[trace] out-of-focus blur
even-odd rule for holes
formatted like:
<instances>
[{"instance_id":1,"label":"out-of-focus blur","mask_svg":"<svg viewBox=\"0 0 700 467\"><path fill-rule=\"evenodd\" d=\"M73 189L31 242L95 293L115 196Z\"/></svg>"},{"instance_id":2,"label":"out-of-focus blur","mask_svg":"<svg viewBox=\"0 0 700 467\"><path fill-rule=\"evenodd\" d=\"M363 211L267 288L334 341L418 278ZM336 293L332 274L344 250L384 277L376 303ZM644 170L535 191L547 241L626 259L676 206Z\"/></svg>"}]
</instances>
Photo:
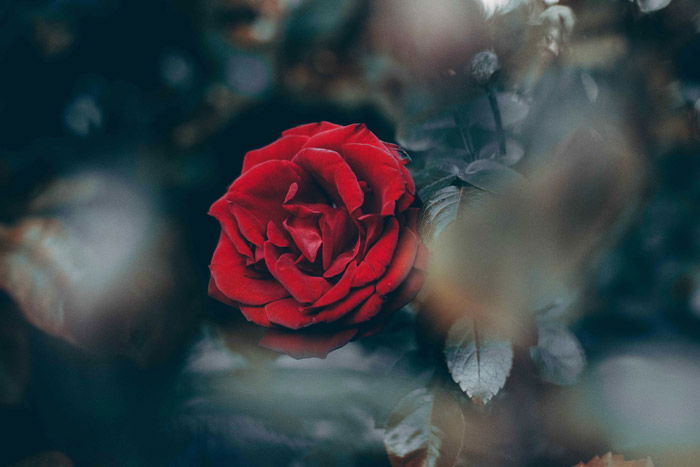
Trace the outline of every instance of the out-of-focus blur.
<instances>
[{"instance_id":1,"label":"out-of-focus blur","mask_svg":"<svg viewBox=\"0 0 700 467\"><path fill-rule=\"evenodd\" d=\"M38 0L0 4L0 465L457 465L522 466L627 465L697 466L700 424L700 215L700 4L692 0L212 0ZM268 144L291 126L322 120L343 124L364 123L384 141L401 144L416 182L424 241L431 249L427 281L416 302L363 333L267 330L246 321L238 312L207 297L208 267L220 228L207 209L239 174L244 153Z\"/></svg>"}]
</instances>

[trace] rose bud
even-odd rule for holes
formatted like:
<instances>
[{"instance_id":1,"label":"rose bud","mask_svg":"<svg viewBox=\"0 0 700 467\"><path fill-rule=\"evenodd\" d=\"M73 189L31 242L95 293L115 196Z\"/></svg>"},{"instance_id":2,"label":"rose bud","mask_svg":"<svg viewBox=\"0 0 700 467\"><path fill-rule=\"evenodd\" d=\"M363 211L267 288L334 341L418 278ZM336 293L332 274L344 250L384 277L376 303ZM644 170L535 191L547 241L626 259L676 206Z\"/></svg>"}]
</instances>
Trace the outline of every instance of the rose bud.
<instances>
[{"instance_id":1,"label":"rose bud","mask_svg":"<svg viewBox=\"0 0 700 467\"><path fill-rule=\"evenodd\" d=\"M354 327L399 308L412 300L422 285L426 253L416 229L417 208L413 208L415 186L397 146L382 142L362 124L343 126L323 122L302 125L283 132L281 138L267 146L246 153L241 176L232 183L226 193L211 206L209 213L219 221L222 229L210 266L209 294L222 302L238 308L247 319L262 326L295 329L318 325L313 329L341 329Z\"/></svg>"}]
</instances>

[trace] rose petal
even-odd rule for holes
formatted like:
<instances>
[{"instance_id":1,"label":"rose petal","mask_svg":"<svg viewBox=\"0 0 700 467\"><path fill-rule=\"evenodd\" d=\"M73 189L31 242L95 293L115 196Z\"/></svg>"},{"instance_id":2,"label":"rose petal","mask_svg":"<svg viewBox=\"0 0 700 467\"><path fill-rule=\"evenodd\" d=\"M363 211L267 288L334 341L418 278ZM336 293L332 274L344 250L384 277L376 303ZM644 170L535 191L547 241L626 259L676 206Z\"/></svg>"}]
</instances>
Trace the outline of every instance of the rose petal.
<instances>
[{"instance_id":1,"label":"rose petal","mask_svg":"<svg viewBox=\"0 0 700 467\"><path fill-rule=\"evenodd\" d=\"M384 276L378 281L376 286L377 292L381 295L386 295L396 289L406 278L413 267L417 253L419 240L417 235L410 229L404 228L399 239L394 257Z\"/></svg>"},{"instance_id":2,"label":"rose petal","mask_svg":"<svg viewBox=\"0 0 700 467\"><path fill-rule=\"evenodd\" d=\"M315 302L310 306L314 308L328 305L337 301L348 295L351 287L357 266L356 262L351 262L348 266L343 275L334 286L330 289Z\"/></svg>"},{"instance_id":3,"label":"rose petal","mask_svg":"<svg viewBox=\"0 0 700 467\"><path fill-rule=\"evenodd\" d=\"M414 267L415 268L422 271L427 271L428 264L429 260L429 252L426 246L421 242L419 242L417 254L415 262Z\"/></svg>"},{"instance_id":4,"label":"rose petal","mask_svg":"<svg viewBox=\"0 0 700 467\"><path fill-rule=\"evenodd\" d=\"M210 277L208 285L208 295L213 298L223 303L231 306L235 306L236 302L232 300L227 297L220 291L216 285L215 281Z\"/></svg>"},{"instance_id":5,"label":"rose petal","mask_svg":"<svg viewBox=\"0 0 700 467\"><path fill-rule=\"evenodd\" d=\"M358 220L360 224L364 229L365 244L363 249L367 250L378 241L383 232L385 225L386 217L378 214L369 214L358 217Z\"/></svg>"},{"instance_id":6,"label":"rose petal","mask_svg":"<svg viewBox=\"0 0 700 467\"><path fill-rule=\"evenodd\" d=\"M252 243L262 247L268 223L272 221L279 225L288 216L288 212L283 208L283 202L289 190L291 184L297 183L300 190L313 190L313 184L307 174L298 166L294 163L289 161L267 161L254 166L238 178L230 187L226 197L231 203L231 209L238 223L241 233Z\"/></svg>"},{"instance_id":7,"label":"rose petal","mask_svg":"<svg viewBox=\"0 0 700 467\"><path fill-rule=\"evenodd\" d=\"M308 139L308 136L293 135L283 136L283 137L264 147L247 152L243 160L242 173L244 173L256 165L271 160L290 160L299 150Z\"/></svg>"},{"instance_id":8,"label":"rose petal","mask_svg":"<svg viewBox=\"0 0 700 467\"><path fill-rule=\"evenodd\" d=\"M265 312L270 322L282 326L292 329L298 329L312 324L313 318L301 312L302 305L292 298L288 298L272 302L265 306Z\"/></svg>"},{"instance_id":9,"label":"rose petal","mask_svg":"<svg viewBox=\"0 0 700 467\"><path fill-rule=\"evenodd\" d=\"M407 168L403 165L401 165L401 171L403 175L406 182L407 193L398 201L397 206L397 212L401 212L408 208L412 203L415 198L415 183L410 173Z\"/></svg>"},{"instance_id":10,"label":"rose petal","mask_svg":"<svg viewBox=\"0 0 700 467\"><path fill-rule=\"evenodd\" d=\"M290 215L297 217L307 217L318 216L323 213L327 212L332 209L329 205L317 203L308 203L288 202L283 207Z\"/></svg>"},{"instance_id":11,"label":"rose petal","mask_svg":"<svg viewBox=\"0 0 700 467\"><path fill-rule=\"evenodd\" d=\"M362 143L380 147L384 147L382 142L363 124L352 124L354 125L343 126L314 134L307 141L303 146L307 148L322 148L331 149L340 152L342 145L352 143Z\"/></svg>"},{"instance_id":12,"label":"rose petal","mask_svg":"<svg viewBox=\"0 0 700 467\"><path fill-rule=\"evenodd\" d=\"M259 343L260 346L279 352L287 354L297 359L310 357L325 358L331 351L341 347L351 341L358 331L356 327L333 332L291 332L282 330L272 329L268 330Z\"/></svg>"},{"instance_id":13,"label":"rose petal","mask_svg":"<svg viewBox=\"0 0 700 467\"><path fill-rule=\"evenodd\" d=\"M219 222L222 229L231 240L238 251L245 256L252 257L253 254L249 244L242 235L230 209L230 202L223 197L213 203L209 210L208 214L216 218Z\"/></svg>"},{"instance_id":14,"label":"rose petal","mask_svg":"<svg viewBox=\"0 0 700 467\"><path fill-rule=\"evenodd\" d=\"M425 281L425 272L414 268L406 279L396 291L392 294L390 302L385 306L385 310L392 311L399 309L412 301L419 293Z\"/></svg>"},{"instance_id":15,"label":"rose petal","mask_svg":"<svg viewBox=\"0 0 700 467\"><path fill-rule=\"evenodd\" d=\"M254 257L252 258L246 258L245 263L245 265L249 267L254 265L264 260L264 258L263 249L259 247L255 246L254 249Z\"/></svg>"},{"instance_id":16,"label":"rose petal","mask_svg":"<svg viewBox=\"0 0 700 467\"><path fill-rule=\"evenodd\" d=\"M228 298L237 302L250 305L261 305L289 296L289 292L275 280L255 277L253 273L245 265L245 257L235 249L230 239L222 231L210 265L211 277L215 282L216 287Z\"/></svg>"},{"instance_id":17,"label":"rose petal","mask_svg":"<svg viewBox=\"0 0 700 467\"><path fill-rule=\"evenodd\" d=\"M357 228L345 209L328 209L319 220L319 225L323 242L322 263L327 277L341 273L352 258L355 251L359 251L359 233ZM337 264L338 256L343 252L349 251L351 252L343 257L344 264Z\"/></svg>"},{"instance_id":18,"label":"rose petal","mask_svg":"<svg viewBox=\"0 0 700 467\"><path fill-rule=\"evenodd\" d=\"M344 321L347 324L358 324L369 320L375 316L381 311L384 304L383 297L375 293L370 296L355 312L349 315Z\"/></svg>"},{"instance_id":19,"label":"rose petal","mask_svg":"<svg viewBox=\"0 0 700 467\"><path fill-rule=\"evenodd\" d=\"M360 187L356 176L349 166L337 152L328 149L306 148L298 152L291 160L307 171L318 183L332 200L338 205L344 205L351 214L361 207L364 201L364 193Z\"/></svg>"},{"instance_id":20,"label":"rose petal","mask_svg":"<svg viewBox=\"0 0 700 467\"><path fill-rule=\"evenodd\" d=\"M290 253L285 253L280 255L278 250L271 243L266 242L264 247L265 261L270 272L279 282L292 296L293 298L302 303L313 303L331 288L331 284L323 278L309 275L300 270L295 261L294 256Z\"/></svg>"},{"instance_id":21,"label":"rose petal","mask_svg":"<svg viewBox=\"0 0 700 467\"><path fill-rule=\"evenodd\" d=\"M418 224L419 208L412 208L404 211L404 218L405 220L404 225L413 230L417 231Z\"/></svg>"},{"instance_id":22,"label":"rose petal","mask_svg":"<svg viewBox=\"0 0 700 467\"><path fill-rule=\"evenodd\" d=\"M286 219L283 223L283 226L290 235L301 253L309 262L313 263L316 259L317 254L323 243L318 226L318 221L311 217L295 217Z\"/></svg>"},{"instance_id":23,"label":"rose petal","mask_svg":"<svg viewBox=\"0 0 700 467\"><path fill-rule=\"evenodd\" d=\"M318 313L313 315L314 323L320 323L322 322L329 323L337 320L353 310L365 301L369 296L373 294L375 289L373 285L353 290L343 299L323 309Z\"/></svg>"},{"instance_id":24,"label":"rose petal","mask_svg":"<svg viewBox=\"0 0 700 467\"><path fill-rule=\"evenodd\" d=\"M323 274L324 277L329 278L333 277L345 271L348 264L357 257L361 244L361 240L359 235L353 248L338 255L328 268Z\"/></svg>"},{"instance_id":25,"label":"rose petal","mask_svg":"<svg viewBox=\"0 0 700 467\"><path fill-rule=\"evenodd\" d=\"M286 247L291 245L288 237L283 230L278 227L273 221L269 221L267 227L267 239L274 245L278 247Z\"/></svg>"},{"instance_id":26,"label":"rose petal","mask_svg":"<svg viewBox=\"0 0 700 467\"><path fill-rule=\"evenodd\" d=\"M320 122L310 123L297 126L286 130L282 132L282 135L296 135L311 136L318 133L341 127L342 126L325 121Z\"/></svg>"},{"instance_id":27,"label":"rose petal","mask_svg":"<svg viewBox=\"0 0 700 467\"><path fill-rule=\"evenodd\" d=\"M399 229L399 224L396 218L388 218L386 227L380 239L371 247L358 267L352 286L355 287L360 286L376 280L384 274L394 255L398 241Z\"/></svg>"},{"instance_id":28,"label":"rose petal","mask_svg":"<svg viewBox=\"0 0 700 467\"><path fill-rule=\"evenodd\" d=\"M255 306L239 305L239 308L244 317L249 321L262 326L267 327L272 326L267 316L265 310L265 306Z\"/></svg>"},{"instance_id":29,"label":"rose petal","mask_svg":"<svg viewBox=\"0 0 700 467\"><path fill-rule=\"evenodd\" d=\"M383 215L394 215L396 208L396 202L407 193L407 183L402 172L403 167L398 163L396 159L378 147L365 144L352 143L343 145L341 153L359 179L367 182L372 193L366 197L370 201L368 209L364 209L365 212L371 212Z\"/></svg>"}]
</instances>

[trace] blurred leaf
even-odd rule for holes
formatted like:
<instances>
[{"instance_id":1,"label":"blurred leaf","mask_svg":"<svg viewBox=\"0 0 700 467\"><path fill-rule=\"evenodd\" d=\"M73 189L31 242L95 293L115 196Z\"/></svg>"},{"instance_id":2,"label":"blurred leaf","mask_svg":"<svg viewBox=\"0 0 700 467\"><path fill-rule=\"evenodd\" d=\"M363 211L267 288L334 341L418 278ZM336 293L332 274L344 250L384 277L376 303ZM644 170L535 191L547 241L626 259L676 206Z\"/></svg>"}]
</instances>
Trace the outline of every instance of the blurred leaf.
<instances>
[{"instance_id":1,"label":"blurred leaf","mask_svg":"<svg viewBox=\"0 0 700 467\"><path fill-rule=\"evenodd\" d=\"M530 356L539 368L541 376L545 381L555 384L568 385L576 383L586 364L585 354L577 337L562 324L543 322L538 322L538 345L530 348Z\"/></svg>"},{"instance_id":2,"label":"blurred leaf","mask_svg":"<svg viewBox=\"0 0 700 467\"><path fill-rule=\"evenodd\" d=\"M451 185L435 191L432 195L425 203L423 211L423 237L429 241L436 239L445 228L457 218L461 205L467 200L465 198L479 196L479 190L469 187L459 187Z\"/></svg>"},{"instance_id":3,"label":"blurred leaf","mask_svg":"<svg viewBox=\"0 0 700 467\"><path fill-rule=\"evenodd\" d=\"M478 327L472 318L462 318L453 324L448 333L444 351L448 369L454 380L468 396L478 404L486 404L497 394L504 385L510 373L513 361L513 350L510 341L486 333Z\"/></svg>"},{"instance_id":4,"label":"blurred leaf","mask_svg":"<svg viewBox=\"0 0 700 467\"><path fill-rule=\"evenodd\" d=\"M635 0L641 12L646 13L651 13L662 9L668 6L671 2L671 0Z\"/></svg>"},{"instance_id":5,"label":"blurred leaf","mask_svg":"<svg viewBox=\"0 0 700 467\"><path fill-rule=\"evenodd\" d=\"M425 201L438 191L452 184L457 178L457 174L445 170L444 168L430 167L419 172L414 178L417 188L418 196Z\"/></svg>"},{"instance_id":6,"label":"blurred leaf","mask_svg":"<svg viewBox=\"0 0 700 467\"><path fill-rule=\"evenodd\" d=\"M426 120L400 122L397 128L396 139L399 145L411 151L424 151L433 148L443 141L449 132L457 128L457 123L452 113L443 113Z\"/></svg>"},{"instance_id":7,"label":"blurred leaf","mask_svg":"<svg viewBox=\"0 0 700 467\"><path fill-rule=\"evenodd\" d=\"M649 458L639 460L625 461L624 456L620 455L613 455L610 451L602 457L596 456L588 462L586 463L581 462L573 467L654 467L653 461Z\"/></svg>"},{"instance_id":8,"label":"blurred leaf","mask_svg":"<svg viewBox=\"0 0 700 467\"><path fill-rule=\"evenodd\" d=\"M508 166L514 165L520 161L524 155L524 149L519 143L512 139L508 139L506 142L506 154L502 156L499 152L498 144L495 140L486 144L479 150L478 159L496 160L502 164Z\"/></svg>"},{"instance_id":9,"label":"blurred leaf","mask_svg":"<svg viewBox=\"0 0 700 467\"><path fill-rule=\"evenodd\" d=\"M544 47L555 56L559 54L568 41L575 24L575 17L572 9L567 6L555 5L549 7L540 14L536 22L543 28L543 39Z\"/></svg>"},{"instance_id":10,"label":"blurred leaf","mask_svg":"<svg viewBox=\"0 0 700 467\"><path fill-rule=\"evenodd\" d=\"M144 365L170 354L194 316L189 264L179 252L177 230L148 209L148 200L131 185L109 177L86 174L60 180L51 185L31 202L32 214L11 227L0 226L0 288L6 291L29 322L44 332L96 353L127 355Z\"/></svg>"},{"instance_id":11,"label":"blurred leaf","mask_svg":"<svg viewBox=\"0 0 700 467\"><path fill-rule=\"evenodd\" d=\"M567 139L548 159L546 165L531 166L527 183L516 184L506 193L495 196L483 196L463 210L457 220L440 234L440 242L432 243L428 282L423 290L422 305L442 323L450 323L466 314L476 318L480 323L519 344L532 345L526 332L533 317L531 311L579 288L585 271L624 212L635 205L643 173L625 138L615 138L585 129ZM426 241L431 240L431 222L443 227L454 219L454 209L446 209L456 196L458 188L445 188L434 200L425 204Z\"/></svg>"},{"instance_id":12,"label":"blurred leaf","mask_svg":"<svg viewBox=\"0 0 700 467\"><path fill-rule=\"evenodd\" d=\"M65 231L58 221L54 219L31 218L23 221L14 228L3 228L0 232L0 286L15 300L27 319L34 325L50 334L72 340L65 326L66 290L72 281L76 279L77 263L80 251L67 237Z\"/></svg>"},{"instance_id":13,"label":"blurred leaf","mask_svg":"<svg viewBox=\"0 0 700 467\"><path fill-rule=\"evenodd\" d=\"M502 123L504 128L510 128L525 120L529 112L530 106L514 93L505 92L495 94L501 116ZM469 102L464 108L460 110L460 115L473 126L493 131L497 130L493 112L487 96L483 95Z\"/></svg>"},{"instance_id":14,"label":"blurred leaf","mask_svg":"<svg viewBox=\"0 0 700 467\"><path fill-rule=\"evenodd\" d=\"M433 393L424 387L413 391L403 398L393 410L388 419L384 442L392 466L455 466L462 450L465 427L465 420L460 406L450 395L441 391Z\"/></svg>"},{"instance_id":15,"label":"blurred leaf","mask_svg":"<svg viewBox=\"0 0 700 467\"><path fill-rule=\"evenodd\" d=\"M414 387L415 379L423 376L409 367L401 378L390 370L402 353L394 346L380 346L371 350L356 342L334 351L324 359L296 359L257 347L258 334L246 335L251 329L247 326L238 333L230 327L212 329L204 322L202 333L189 349L184 370L173 387L168 418L176 420L172 436L181 441L183 454L187 460L204 459L213 463L218 459L232 460L225 465L258 465L261 459L269 459L268 465L289 465L295 462L305 465L366 465L366 456L383 458L382 431L376 428L375 421L379 417L385 418L397 401ZM193 461L175 465L191 465ZM256 355L260 350L268 355Z\"/></svg>"},{"instance_id":16,"label":"blurred leaf","mask_svg":"<svg viewBox=\"0 0 700 467\"><path fill-rule=\"evenodd\" d=\"M428 385L435 372L435 365L432 359L416 350L412 350L405 353L393 366L388 374L388 378L396 383L401 392L397 394L397 400L407 393ZM394 407L388 407L382 418L378 417L375 424L378 428L386 428L385 424L388 420L389 414Z\"/></svg>"},{"instance_id":17,"label":"blurred leaf","mask_svg":"<svg viewBox=\"0 0 700 467\"><path fill-rule=\"evenodd\" d=\"M524 181L524 177L517 172L493 160L480 159L473 162L467 166L464 170L459 173L459 178L477 188L496 194L505 192L515 184Z\"/></svg>"}]
</instances>

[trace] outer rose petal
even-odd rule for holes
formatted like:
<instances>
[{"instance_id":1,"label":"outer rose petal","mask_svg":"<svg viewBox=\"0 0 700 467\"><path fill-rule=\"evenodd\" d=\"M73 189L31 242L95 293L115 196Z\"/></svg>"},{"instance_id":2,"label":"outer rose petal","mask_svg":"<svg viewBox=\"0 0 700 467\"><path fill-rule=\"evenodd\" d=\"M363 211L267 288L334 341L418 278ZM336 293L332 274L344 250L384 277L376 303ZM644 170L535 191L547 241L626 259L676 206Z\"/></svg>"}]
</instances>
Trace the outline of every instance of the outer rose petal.
<instances>
[{"instance_id":1,"label":"outer rose petal","mask_svg":"<svg viewBox=\"0 0 700 467\"><path fill-rule=\"evenodd\" d=\"M396 202L407 193L407 183L402 172L403 167L398 163L396 159L378 147L366 144L355 143L342 145L342 154L350 166L355 172L360 180L366 181L371 189L372 194L370 198L373 202L369 212L374 212L384 215L393 215L396 211Z\"/></svg>"},{"instance_id":2,"label":"outer rose petal","mask_svg":"<svg viewBox=\"0 0 700 467\"><path fill-rule=\"evenodd\" d=\"M248 257L253 257L253 254L249 244L242 235L230 209L230 202L223 197L213 203L209 210L209 214L218 220L223 230L231 240L238 251L242 254Z\"/></svg>"},{"instance_id":3,"label":"outer rose petal","mask_svg":"<svg viewBox=\"0 0 700 467\"><path fill-rule=\"evenodd\" d=\"M382 309L384 302L384 298L377 294L372 294L356 311L348 316L345 322L348 324L358 324L369 320L378 314Z\"/></svg>"},{"instance_id":4,"label":"outer rose petal","mask_svg":"<svg viewBox=\"0 0 700 467\"><path fill-rule=\"evenodd\" d=\"M289 296L289 292L275 280L251 277L251 273L245 266L245 258L236 250L228 237L222 231L210 265L211 277L214 281L217 289L231 300L250 305L261 305Z\"/></svg>"},{"instance_id":5,"label":"outer rose petal","mask_svg":"<svg viewBox=\"0 0 700 467\"><path fill-rule=\"evenodd\" d=\"M394 311L404 306L412 301L418 294L423 285L425 278L425 272L417 269L413 269L405 281L401 285L392 295L390 301L385 306L385 311Z\"/></svg>"},{"instance_id":6,"label":"outer rose petal","mask_svg":"<svg viewBox=\"0 0 700 467\"><path fill-rule=\"evenodd\" d=\"M364 201L364 194L355 174L342 157L336 152L328 149L310 148L306 147L297 153L292 160L296 164L307 171L313 177L337 205L343 204L351 214L361 207Z\"/></svg>"},{"instance_id":7,"label":"outer rose petal","mask_svg":"<svg viewBox=\"0 0 700 467\"><path fill-rule=\"evenodd\" d=\"M296 135L311 136L317 133L323 132L332 129L339 128L342 126L325 121L321 121L323 122L310 123L297 126L282 132L282 135Z\"/></svg>"},{"instance_id":8,"label":"outer rose petal","mask_svg":"<svg viewBox=\"0 0 700 467\"><path fill-rule=\"evenodd\" d=\"M401 212L409 208L415 199L415 185L413 180L408 171L405 167L402 167L402 171L404 172L404 178L407 184L407 192L398 200L396 210L397 212Z\"/></svg>"},{"instance_id":9,"label":"outer rose petal","mask_svg":"<svg viewBox=\"0 0 700 467\"><path fill-rule=\"evenodd\" d=\"M230 299L223 294L217 287L215 282L211 276L208 285L208 295L213 298L227 305L236 306L236 302Z\"/></svg>"},{"instance_id":10,"label":"outer rose petal","mask_svg":"<svg viewBox=\"0 0 700 467\"><path fill-rule=\"evenodd\" d=\"M386 295L396 289L407 277L414 265L419 243L418 236L410 229L404 228L398 243L397 249L391 264L388 268L386 274L378 281L376 286L377 292L381 295Z\"/></svg>"},{"instance_id":11,"label":"outer rose petal","mask_svg":"<svg viewBox=\"0 0 700 467\"><path fill-rule=\"evenodd\" d=\"M375 290L374 286L370 285L350 292L347 297L321 310L318 314L314 315L314 322L317 323L323 322L328 323L338 320L363 303Z\"/></svg>"},{"instance_id":12,"label":"outer rose petal","mask_svg":"<svg viewBox=\"0 0 700 467\"><path fill-rule=\"evenodd\" d=\"M429 260L429 252L426 246L420 241L418 248L417 254L414 266L417 269L423 271L427 271L428 264Z\"/></svg>"},{"instance_id":13,"label":"outer rose petal","mask_svg":"<svg viewBox=\"0 0 700 467\"><path fill-rule=\"evenodd\" d=\"M309 138L305 136L295 135L285 136L262 148L247 152L243 161L242 173L244 173L254 166L260 163L271 160L290 160Z\"/></svg>"},{"instance_id":14,"label":"outer rose petal","mask_svg":"<svg viewBox=\"0 0 700 467\"><path fill-rule=\"evenodd\" d=\"M288 298L269 303L265 307L265 312L270 322L276 324L292 329L298 329L309 325L313 323L313 318L302 313L301 311L302 305L292 298Z\"/></svg>"},{"instance_id":15,"label":"outer rose petal","mask_svg":"<svg viewBox=\"0 0 700 467\"><path fill-rule=\"evenodd\" d=\"M292 332L275 329L269 329L260 341L258 345L272 350L287 354L297 359L311 357L324 358L332 351L346 344L352 340L358 332L357 327L336 331L324 330L324 332Z\"/></svg>"},{"instance_id":16,"label":"outer rose petal","mask_svg":"<svg viewBox=\"0 0 700 467\"><path fill-rule=\"evenodd\" d=\"M361 143L384 148L384 144L363 124L352 124L354 125L343 126L316 134L311 136L303 146L309 148L325 148L334 150L340 152L343 145L351 143Z\"/></svg>"},{"instance_id":17,"label":"outer rose petal","mask_svg":"<svg viewBox=\"0 0 700 467\"><path fill-rule=\"evenodd\" d=\"M265 306L254 306L240 305L239 308L241 312L247 320L254 323L262 326L267 327L272 326L267 316L265 310Z\"/></svg>"}]
</instances>

